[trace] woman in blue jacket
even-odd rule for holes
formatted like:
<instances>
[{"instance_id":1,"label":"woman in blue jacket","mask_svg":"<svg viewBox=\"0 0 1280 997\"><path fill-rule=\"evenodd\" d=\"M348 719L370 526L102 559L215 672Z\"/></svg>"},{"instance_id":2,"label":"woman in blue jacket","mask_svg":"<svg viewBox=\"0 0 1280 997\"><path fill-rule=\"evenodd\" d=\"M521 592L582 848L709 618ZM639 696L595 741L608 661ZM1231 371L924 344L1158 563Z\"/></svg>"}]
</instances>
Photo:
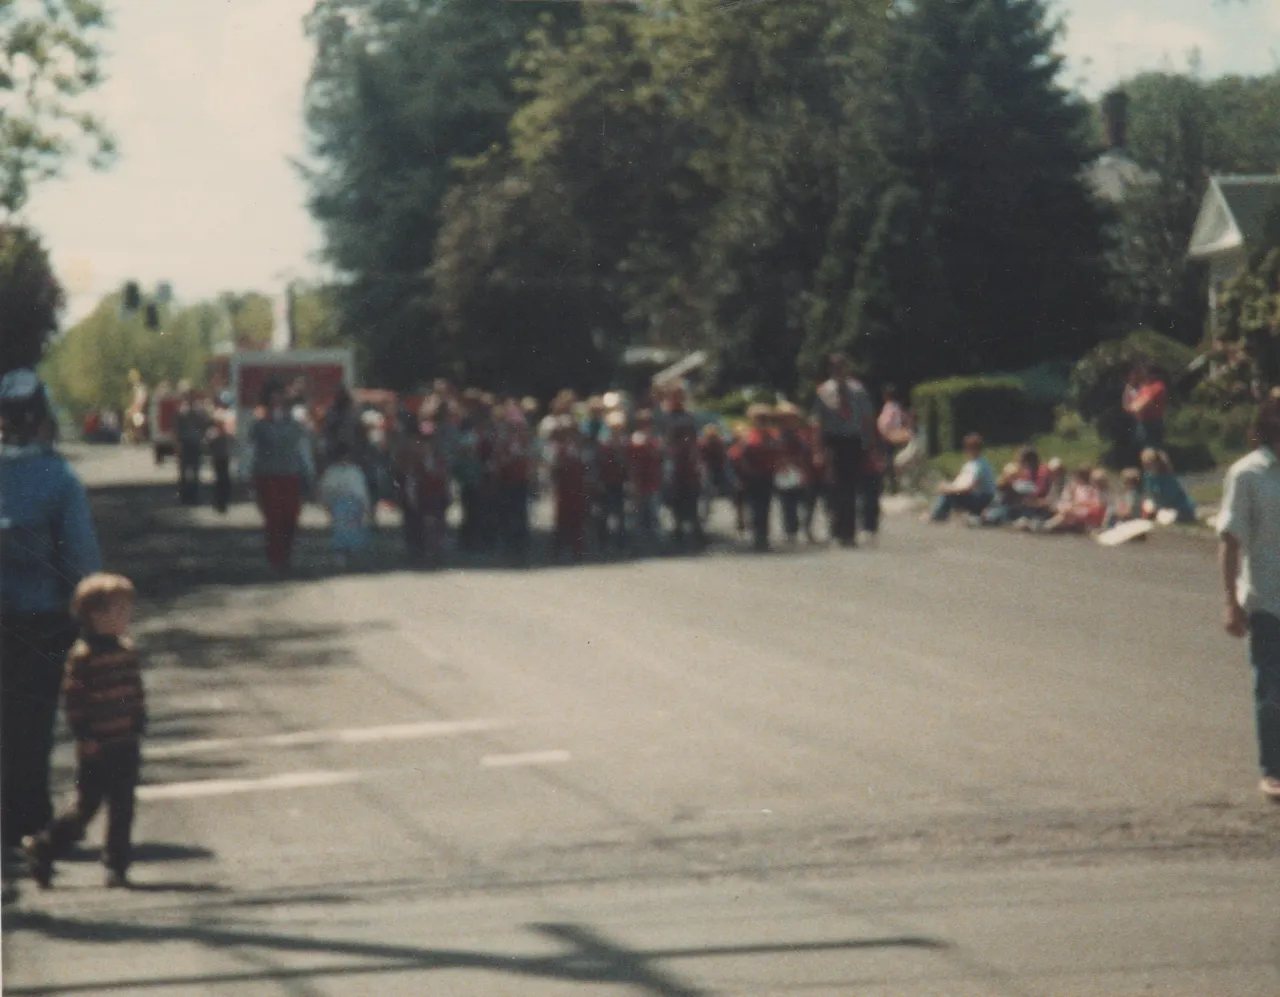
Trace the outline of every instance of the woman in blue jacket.
<instances>
[{"instance_id":1,"label":"woman in blue jacket","mask_svg":"<svg viewBox=\"0 0 1280 997\"><path fill-rule=\"evenodd\" d=\"M23 836L38 832L50 820L49 763L64 659L76 635L69 613L69 600L76 584L87 574L100 570L100 555L84 488L64 458L53 451L53 420L44 387L31 370L16 370L0 378L0 827L5 847L17 847Z\"/></svg>"}]
</instances>

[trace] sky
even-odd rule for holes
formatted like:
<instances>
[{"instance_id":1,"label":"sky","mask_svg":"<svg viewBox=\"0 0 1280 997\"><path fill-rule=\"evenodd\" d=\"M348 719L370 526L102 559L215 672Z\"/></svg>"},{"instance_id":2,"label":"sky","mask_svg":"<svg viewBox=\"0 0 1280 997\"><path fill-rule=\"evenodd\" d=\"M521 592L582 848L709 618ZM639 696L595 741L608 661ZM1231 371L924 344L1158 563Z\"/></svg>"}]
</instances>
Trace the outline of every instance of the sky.
<instances>
[{"instance_id":1,"label":"sky","mask_svg":"<svg viewBox=\"0 0 1280 997\"><path fill-rule=\"evenodd\" d=\"M107 81L90 99L118 138L120 157L106 173L73 165L64 178L39 185L23 215L43 236L70 297L64 323L74 322L127 279L138 279L145 288L170 280L179 299L191 302L227 289L278 292L289 279L323 277L320 233L305 210L306 191L292 164L305 150L301 105L312 52L301 25L314 0L113 0L111 29L105 37ZM1053 0L1067 27L1060 45L1069 60L1065 81L1094 96L1121 78L1148 68L1186 69L1190 51L1199 51L1201 75L1268 72L1280 68L1280 0Z\"/></svg>"}]
</instances>

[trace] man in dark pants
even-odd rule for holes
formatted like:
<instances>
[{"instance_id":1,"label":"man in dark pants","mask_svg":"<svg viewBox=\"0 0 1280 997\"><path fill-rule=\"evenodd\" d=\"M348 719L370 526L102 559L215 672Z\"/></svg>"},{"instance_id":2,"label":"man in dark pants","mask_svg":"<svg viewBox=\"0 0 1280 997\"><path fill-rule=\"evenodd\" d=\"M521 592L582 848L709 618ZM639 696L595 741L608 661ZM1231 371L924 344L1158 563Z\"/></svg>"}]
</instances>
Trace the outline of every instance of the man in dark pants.
<instances>
[{"instance_id":1,"label":"man in dark pants","mask_svg":"<svg viewBox=\"0 0 1280 997\"><path fill-rule=\"evenodd\" d=\"M1253 431L1258 448L1232 465L1226 477L1222 510L1217 526L1220 539L1220 565L1226 603L1224 627L1234 637L1250 636L1250 656L1255 678L1254 698L1261 773L1260 792L1273 802L1280 803L1280 458L1280 393L1275 393L1260 406Z\"/></svg>"},{"instance_id":2,"label":"man in dark pants","mask_svg":"<svg viewBox=\"0 0 1280 997\"><path fill-rule=\"evenodd\" d=\"M190 505L198 504L202 450L209 427L209 420L201 401L194 391L188 387L184 392L183 400L175 419L175 432L178 450L179 480L179 496L181 504Z\"/></svg>"},{"instance_id":3,"label":"man in dark pants","mask_svg":"<svg viewBox=\"0 0 1280 997\"><path fill-rule=\"evenodd\" d=\"M865 445L874 439L874 412L871 398L862 384L853 377L849 360L835 353L828 360L828 379L818 387L814 413L819 421L829 469L829 488L828 501L833 521L832 533L843 547L856 547L857 511Z\"/></svg>"},{"instance_id":4,"label":"man in dark pants","mask_svg":"<svg viewBox=\"0 0 1280 997\"><path fill-rule=\"evenodd\" d=\"M49 761L63 665L76 631L68 611L71 592L82 577L100 569L100 557L84 489L65 460L52 449L51 415L44 389L32 370L17 370L0 379L0 571L0 822L5 847L16 847L24 835L40 830L50 818Z\"/></svg>"}]
</instances>

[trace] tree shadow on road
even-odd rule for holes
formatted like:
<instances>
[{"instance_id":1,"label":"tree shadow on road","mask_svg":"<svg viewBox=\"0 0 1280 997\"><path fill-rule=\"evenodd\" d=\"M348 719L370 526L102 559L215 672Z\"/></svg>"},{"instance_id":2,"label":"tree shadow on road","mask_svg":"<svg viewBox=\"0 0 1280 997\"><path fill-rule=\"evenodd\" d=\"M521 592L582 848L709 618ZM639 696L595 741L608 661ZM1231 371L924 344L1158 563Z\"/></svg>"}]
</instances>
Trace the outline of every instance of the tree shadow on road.
<instances>
[{"instance_id":1,"label":"tree shadow on road","mask_svg":"<svg viewBox=\"0 0 1280 997\"><path fill-rule=\"evenodd\" d=\"M277 579L266 564L263 533L256 509L244 502L233 505L228 515L221 517L208 508L179 506L172 486L155 484L97 486L90 492L99 533L110 567L130 576L148 602L161 607L196 595L203 603L218 604L220 587L274 583ZM548 530L534 527L527 559L515 560L498 551L449 551L445 567L455 570L530 570L583 568L653 558L688 557L739 552L741 548L734 542L711 533L709 547L701 550L690 541L682 546L664 543L651 552L638 554L593 550L580 561L557 556ZM398 526L384 524L375 534L371 549L354 571L339 568L329 548L328 532L315 512L306 513L298 535L291 581L314 581L349 573L416 573L425 569L408 561ZM801 545L786 552L791 555L823 549Z\"/></svg>"},{"instance_id":2,"label":"tree shadow on road","mask_svg":"<svg viewBox=\"0 0 1280 997\"><path fill-rule=\"evenodd\" d=\"M623 945L584 925L569 923L534 923L526 926L535 933L560 944L563 950L553 955L534 956L463 949L436 948L275 933L257 926L237 928L206 924L147 925L62 918L45 913L16 911L7 918L6 930L34 932L49 940L82 943L154 944L177 941L193 942L215 951L233 951L255 968L239 972L141 975L77 985L11 987L5 993L27 997L48 994L142 992L153 989L210 987L271 982L284 984L338 977L459 970L486 971L500 976L626 987L657 997L704 997L710 992L680 979L662 964L684 960L779 955L787 956L880 949L935 951L948 949L947 942L928 937L906 935L793 943L787 942L641 950ZM314 956L323 963L315 966L283 965L272 957ZM334 963L335 956L352 961Z\"/></svg>"}]
</instances>

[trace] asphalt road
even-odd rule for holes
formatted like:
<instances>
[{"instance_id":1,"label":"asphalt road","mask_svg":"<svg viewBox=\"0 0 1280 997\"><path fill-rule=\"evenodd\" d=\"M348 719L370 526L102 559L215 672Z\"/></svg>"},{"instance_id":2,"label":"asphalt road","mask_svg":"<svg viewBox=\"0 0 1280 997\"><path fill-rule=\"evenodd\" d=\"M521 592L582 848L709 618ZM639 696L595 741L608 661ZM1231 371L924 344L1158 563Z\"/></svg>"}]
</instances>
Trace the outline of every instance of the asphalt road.
<instances>
[{"instance_id":1,"label":"asphalt road","mask_svg":"<svg viewBox=\"0 0 1280 997\"><path fill-rule=\"evenodd\" d=\"M54 891L30 889L4 915L5 994L290 995L492 994L1171 995L1280 995L1280 811L1258 798L1246 650L1219 633L1212 544L1174 532L1112 551L1083 540L922 526L908 516L892 517L876 548L747 554L723 538L706 555L512 570L478 560L439 574L399 571L389 528L370 572L340 576L328 568L321 532L304 535L298 578L269 581L252 508L240 505L228 517L177 508L143 452L104 450L82 456L112 567L134 575L146 596L137 636L149 655L150 732L132 892L105 891L91 851L61 866ZM65 786L71 757L63 744L56 759Z\"/></svg>"}]
</instances>

